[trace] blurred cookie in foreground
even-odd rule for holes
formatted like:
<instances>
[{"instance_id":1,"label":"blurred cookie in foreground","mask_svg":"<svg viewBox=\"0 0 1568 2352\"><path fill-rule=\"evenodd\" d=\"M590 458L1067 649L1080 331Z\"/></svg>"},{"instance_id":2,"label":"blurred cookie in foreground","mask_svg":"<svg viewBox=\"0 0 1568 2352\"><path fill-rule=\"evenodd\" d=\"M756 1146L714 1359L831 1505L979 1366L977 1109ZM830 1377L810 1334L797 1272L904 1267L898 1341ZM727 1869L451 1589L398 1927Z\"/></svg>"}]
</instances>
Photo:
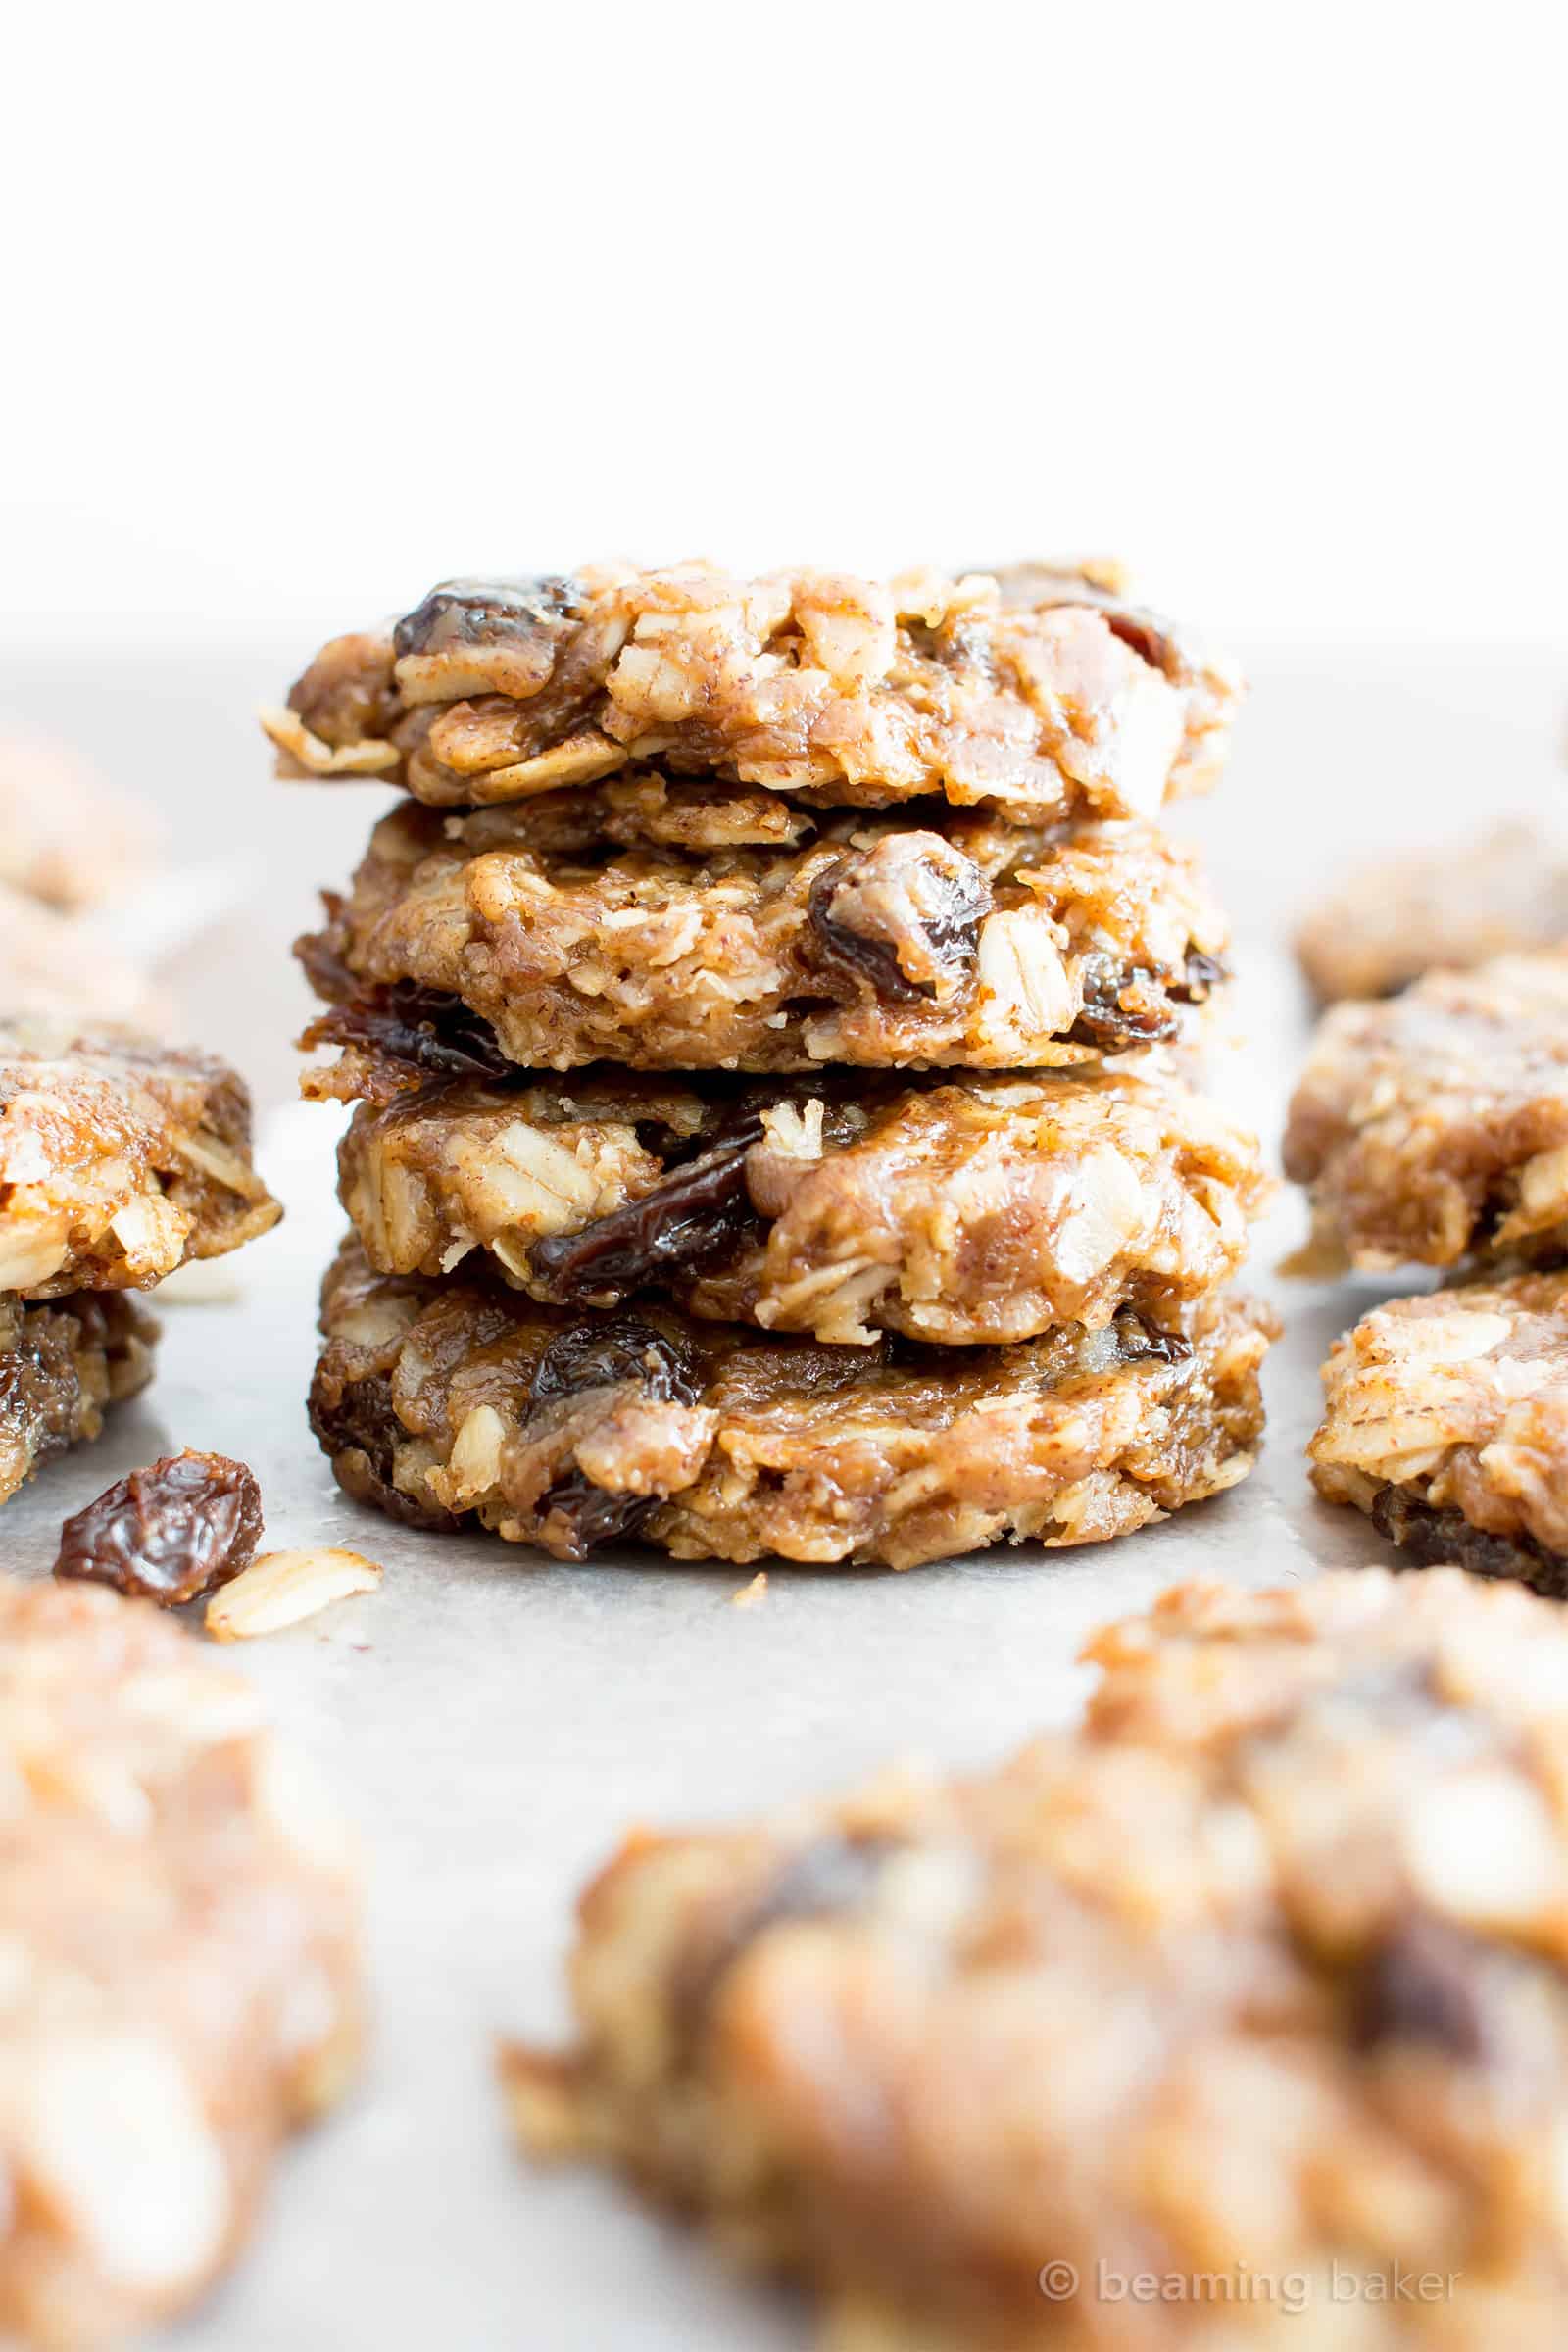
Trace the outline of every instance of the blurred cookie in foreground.
<instances>
[{"instance_id":1,"label":"blurred cookie in foreground","mask_svg":"<svg viewBox=\"0 0 1568 2352\"><path fill-rule=\"evenodd\" d=\"M119 2343L185 2311L235 2254L250 2230L280 2138L335 2101L356 2065L361 2014L358 1863L351 1840L291 1754L274 1744L257 1693L149 1608L96 1590L0 1583L0 1777L7 1790L0 1883L0 2171L9 2190L0 2212L0 2336L52 2351Z\"/></svg>"},{"instance_id":2,"label":"blurred cookie in foreground","mask_svg":"<svg viewBox=\"0 0 1568 2352\"><path fill-rule=\"evenodd\" d=\"M1323 1015L1290 1107L1284 1146L1285 1172L1309 1191L1313 1240L1295 1270L1329 1274L1348 1268L1384 1272L1408 1263L1443 1267L1560 1258L1568 1253L1568 952L1501 957L1471 972L1434 972L1387 1003L1344 1003Z\"/></svg>"},{"instance_id":3,"label":"blurred cookie in foreground","mask_svg":"<svg viewBox=\"0 0 1568 2352\"><path fill-rule=\"evenodd\" d=\"M147 866L155 829L146 805L110 785L71 746L47 736L0 728L0 882L62 910L75 910L117 901L130 894Z\"/></svg>"},{"instance_id":4,"label":"blurred cookie in foreground","mask_svg":"<svg viewBox=\"0 0 1568 2352\"><path fill-rule=\"evenodd\" d=\"M127 1294L79 1292L40 1303L29 1303L11 1292L0 1291L0 1504L6 1501L43 1464L76 1445L100 1436L107 1408L137 1394L152 1377L159 1324Z\"/></svg>"},{"instance_id":5,"label":"blurred cookie in foreground","mask_svg":"<svg viewBox=\"0 0 1568 2352\"><path fill-rule=\"evenodd\" d=\"M640 760L838 807L886 808L927 796L1010 808L1021 818L1155 816L1166 798L1207 788L1220 767L1242 684L1233 665L1120 595L1105 567L1035 566L1005 578L919 571L884 583L808 569L744 580L706 563L644 571L612 564L560 576L445 580L391 628L333 639L264 721L288 777L380 777L438 807L478 807L606 777Z\"/></svg>"},{"instance_id":6,"label":"blurred cookie in foreground","mask_svg":"<svg viewBox=\"0 0 1568 2352\"><path fill-rule=\"evenodd\" d=\"M81 1028L59 1018L0 1018L0 1287L34 1298L81 1289L148 1288L189 1258L220 1257L269 1230L282 1214L251 1162L251 1105L244 1084L224 1062L194 1050L165 1046L130 1030L104 1026Z\"/></svg>"},{"instance_id":7,"label":"blurred cookie in foreground","mask_svg":"<svg viewBox=\"0 0 1568 2352\"><path fill-rule=\"evenodd\" d=\"M670 1292L694 1314L869 1347L880 1330L950 1345L1012 1343L1072 1321L1097 1329L1129 1304L1159 1325L1236 1271L1269 1189L1255 1138L1184 1085L1124 1075L1115 1068L1012 1079L884 1079L835 1072L787 1081L657 1079L611 1072L508 1087L457 1082L359 1107L340 1148L341 1195L371 1264L381 1273L446 1275L477 1250L506 1280L545 1303L607 1306L645 1287Z\"/></svg>"},{"instance_id":8,"label":"blurred cookie in foreground","mask_svg":"<svg viewBox=\"0 0 1568 2352\"><path fill-rule=\"evenodd\" d=\"M1056 1546L1103 1541L1234 1486L1252 1468L1263 1430L1257 1368L1278 1326L1267 1309L1225 1291L1205 1297L1161 1329L1128 1308L1094 1333L1077 1326L1006 1348L928 1348L880 1336L872 1346L828 1346L693 1318L645 1298L614 1313L543 1307L497 1281L375 1276L357 1243L346 1244L322 1290L322 1349L310 1399L313 1425L344 1490L399 1518L433 1527L478 1522L505 1539L576 1560L611 1543L648 1544L678 1557L914 1566L1006 1540Z\"/></svg>"},{"instance_id":9,"label":"blurred cookie in foreground","mask_svg":"<svg viewBox=\"0 0 1568 2352\"><path fill-rule=\"evenodd\" d=\"M1568 849L1533 824L1514 820L1470 843L1436 851L1413 851L1356 867L1347 881L1318 905L1297 932L1297 952L1303 971L1320 1000L1393 995L1435 967L1468 968L1508 953L1547 947L1568 939Z\"/></svg>"},{"instance_id":10,"label":"blurred cookie in foreground","mask_svg":"<svg viewBox=\"0 0 1568 2352\"><path fill-rule=\"evenodd\" d=\"M313 1091L375 1093L377 1060L413 1057L425 1076L576 1067L603 1058L638 1068L807 1071L822 1064L1023 1068L1076 1064L1191 1034L1226 973L1227 926L1191 851L1149 824L1042 827L929 808L920 823L796 808L763 793L736 794L643 774L451 817L411 804L380 820L347 897L329 897L327 926L297 949L315 989L333 1006L303 1041L345 1045L349 1066Z\"/></svg>"},{"instance_id":11,"label":"blurred cookie in foreground","mask_svg":"<svg viewBox=\"0 0 1568 2352\"><path fill-rule=\"evenodd\" d=\"M1378 1307L1336 1343L1323 1371L1326 1414L1310 1445L1313 1482L1327 1499L1359 1507L1415 1566L1447 1560L1484 1575L1516 1578L1544 1592L1568 1596L1568 1272L1523 1274L1493 1284L1467 1284Z\"/></svg>"},{"instance_id":12,"label":"blurred cookie in foreground","mask_svg":"<svg viewBox=\"0 0 1568 2352\"><path fill-rule=\"evenodd\" d=\"M570 1977L578 2038L566 2053L509 2049L502 2074L522 2142L537 2158L607 2163L704 2229L730 2261L804 2280L823 2301L823 2342L889 2352L1189 2352L1350 2343L1372 2352L1557 2352L1568 2294L1568 2215L1560 2189L1568 2090L1568 1618L1527 1594L1445 1574L1405 1581L1369 1568L1267 1592L1185 1586L1089 1644L1102 1676L1080 1730L1045 1737L1000 1769L954 1781L893 1772L845 1797L702 1835L635 1830L582 1896Z\"/></svg>"}]
</instances>

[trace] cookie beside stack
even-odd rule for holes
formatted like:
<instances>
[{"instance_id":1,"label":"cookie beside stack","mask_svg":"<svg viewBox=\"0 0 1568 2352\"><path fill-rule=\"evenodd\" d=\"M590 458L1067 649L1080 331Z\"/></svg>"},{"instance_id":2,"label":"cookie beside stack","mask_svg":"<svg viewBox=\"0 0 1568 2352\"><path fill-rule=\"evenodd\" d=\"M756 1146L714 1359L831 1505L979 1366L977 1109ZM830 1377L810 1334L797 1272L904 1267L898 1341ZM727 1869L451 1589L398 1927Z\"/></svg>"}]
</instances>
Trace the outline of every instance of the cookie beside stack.
<instances>
[{"instance_id":1,"label":"cookie beside stack","mask_svg":"<svg viewBox=\"0 0 1568 2352\"><path fill-rule=\"evenodd\" d=\"M0 1504L48 1459L101 1433L106 1408L136 1394L152 1377L158 1327L137 1298L189 1260L221 1256L270 1230L282 1213L251 1164L251 1102L242 1080L217 1058L113 1027L81 1029L65 1014L0 1015Z\"/></svg>"},{"instance_id":2,"label":"cookie beside stack","mask_svg":"<svg viewBox=\"0 0 1568 2352\"><path fill-rule=\"evenodd\" d=\"M377 825L353 885L299 952L324 1008L304 1042L340 1050L305 1091L355 1102L339 1186L354 1231L327 1278L312 1421L347 1490L420 1524L482 1523L567 1558L633 1535L681 1557L914 1564L1008 1537L1063 1544L1106 1538L1235 1483L1251 1464L1262 1422L1256 1377L1272 1319L1225 1288L1265 1189L1254 1143L1159 1059L1224 980L1225 926L1191 854L1159 829L1164 800L1213 780L1238 689L1232 674L1122 597L1104 568L873 583L808 573L746 582L697 567L440 586L391 632L335 639L267 721L288 775L395 781L409 800Z\"/></svg>"}]
</instances>

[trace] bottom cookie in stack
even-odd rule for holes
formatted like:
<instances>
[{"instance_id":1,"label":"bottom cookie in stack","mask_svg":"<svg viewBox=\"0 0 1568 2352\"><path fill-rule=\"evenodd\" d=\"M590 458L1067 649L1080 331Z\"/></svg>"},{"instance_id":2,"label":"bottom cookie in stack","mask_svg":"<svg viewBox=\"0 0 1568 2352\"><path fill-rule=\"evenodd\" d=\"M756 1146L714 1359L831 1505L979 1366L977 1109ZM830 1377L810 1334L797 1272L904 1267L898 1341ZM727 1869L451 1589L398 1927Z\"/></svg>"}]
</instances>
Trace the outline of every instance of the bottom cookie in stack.
<instances>
[{"instance_id":1,"label":"bottom cookie in stack","mask_svg":"<svg viewBox=\"0 0 1568 2352\"><path fill-rule=\"evenodd\" d=\"M416 1524L457 1527L469 1520L570 1560L632 1536L678 1558L913 1566L1009 1539L1056 1546L1108 1539L1233 1486L1252 1467L1263 1424L1257 1368L1278 1326L1268 1308L1223 1290L1182 1307L1164 1327L1124 1306L1094 1332L1075 1324L1012 1346L939 1348L882 1334L870 1347L835 1347L695 1318L654 1298L607 1312L544 1307L488 1277L460 1280L377 1275L351 1240L326 1278L311 1421L342 1486L357 1497Z\"/></svg>"}]
</instances>

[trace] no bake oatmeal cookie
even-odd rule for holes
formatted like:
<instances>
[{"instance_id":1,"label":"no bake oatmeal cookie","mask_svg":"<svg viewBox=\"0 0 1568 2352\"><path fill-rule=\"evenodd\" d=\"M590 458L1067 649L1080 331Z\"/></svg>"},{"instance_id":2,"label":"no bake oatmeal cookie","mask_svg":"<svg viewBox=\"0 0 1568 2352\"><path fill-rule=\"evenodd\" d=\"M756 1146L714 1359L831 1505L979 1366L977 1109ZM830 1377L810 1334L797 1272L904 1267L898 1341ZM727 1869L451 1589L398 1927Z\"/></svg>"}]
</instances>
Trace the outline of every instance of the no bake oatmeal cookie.
<instances>
[{"instance_id":1,"label":"no bake oatmeal cookie","mask_svg":"<svg viewBox=\"0 0 1568 2352\"><path fill-rule=\"evenodd\" d=\"M100 1434L106 1408L138 1393L151 1379L158 1325L133 1298L122 1293L80 1293L33 1305L12 1293L0 1292L0 1503L7 1501L35 1470L58 1454Z\"/></svg>"},{"instance_id":2,"label":"no bake oatmeal cookie","mask_svg":"<svg viewBox=\"0 0 1568 2352\"><path fill-rule=\"evenodd\" d=\"M1121 596L1095 569L947 579L926 571L884 584L811 571L742 581L703 564L648 572L601 566L572 577L443 582L390 631L349 635L327 645L265 724L280 751L282 773L312 777L379 776L439 807L481 806L608 776L635 759L837 806L884 807L938 793L956 804L1004 804L1027 815L1153 816L1167 796L1205 788L1217 770L1241 686L1236 671Z\"/></svg>"},{"instance_id":3,"label":"no bake oatmeal cookie","mask_svg":"<svg viewBox=\"0 0 1568 2352\"><path fill-rule=\"evenodd\" d=\"M0 882L0 1015L28 1015L88 1021L101 1018L104 1005L114 1006L119 1020L155 1027L164 1021L166 1009L156 989L133 963L105 944L81 922Z\"/></svg>"},{"instance_id":4,"label":"no bake oatmeal cookie","mask_svg":"<svg viewBox=\"0 0 1568 2352\"><path fill-rule=\"evenodd\" d=\"M1556 2352L1568 2294L1568 2215L1561 2184L1568 2079L1568 1628L1532 1597L1441 1573L1417 1584L1363 1570L1272 1593L1187 1586L1089 1646L1102 1674L1081 1731L1044 1739L998 1771L949 1783L904 1772L759 1825L693 1836L635 1832L583 1896L571 1980L580 2039L568 2055L511 2050L504 2069L516 2122L534 2154L597 2158L700 2221L732 2258L805 2278L821 2296L833 2352L1188 2352L1311 2344L1377 2352Z\"/></svg>"},{"instance_id":5,"label":"no bake oatmeal cookie","mask_svg":"<svg viewBox=\"0 0 1568 2352\"><path fill-rule=\"evenodd\" d=\"M139 879L147 861L153 828L145 806L111 786L66 744L47 736L7 729L0 733L0 882L50 906L70 911L122 898Z\"/></svg>"},{"instance_id":6,"label":"no bake oatmeal cookie","mask_svg":"<svg viewBox=\"0 0 1568 2352\"><path fill-rule=\"evenodd\" d=\"M1436 967L1469 968L1502 955L1568 942L1568 854L1536 826L1515 821L1499 826L1479 842L1392 858L1364 866L1320 905L1298 932L1297 951L1306 977L1323 1000L1392 995Z\"/></svg>"},{"instance_id":7,"label":"no bake oatmeal cookie","mask_svg":"<svg viewBox=\"0 0 1568 2352\"><path fill-rule=\"evenodd\" d=\"M440 1083L358 1111L340 1149L340 1194L371 1264L382 1273L441 1276L481 1250L508 1281L545 1303L611 1305L643 1287L671 1291L694 1314L866 1346L883 1330L944 1344L1011 1343L1071 1321L1098 1328L1128 1304L1159 1325L1236 1270L1267 1190L1255 1139L1187 1087L1103 1071L925 1082L834 1074L791 1081L699 1083L607 1073L529 1084Z\"/></svg>"},{"instance_id":8,"label":"no bake oatmeal cookie","mask_svg":"<svg viewBox=\"0 0 1568 2352\"><path fill-rule=\"evenodd\" d=\"M1325 1417L1310 1446L1313 1481L1328 1500L1354 1504L1416 1564L1450 1561L1490 1576L1515 1577L1543 1592L1568 1596L1568 1273L1527 1273L1494 1284L1468 1284L1378 1307L1336 1343L1324 1370Z\"/></svg>"},{"instance_id":9,"label":"no bake oatmeal cookie","mask_svg":"<svg viewBox=\"0 0 1568 2352\"><path fill-rule=\"evenodd\" d=\"M410 1057L428 1074L470 1074L511 1064L563 1069L604 1058L642 1068L806 1070L823 1062L1007 1068L1072 1063L1176 1037L1224 975L1225 924L1189 852L1149 826L1016 827L948 812L941 828L805 811L650 777L451 818L411 806L382 819L346 901L330 901L325 931L300 946L311 980L335 1007L305 1039L349 1047L347 1070L316 1091L373 1091L376 1059ZM443 1034L457 1027L457 1057L440 1058Z\"/></svg>"},{"instance_id":10,"label":"no bake oatmeal cookie","mask_svg":"<svg viewBox=\"0 0 1568 2352\"><path fill-rule=\"evenodd\" d=\"M59 2349L120 2341L180 2312L211 2280L246 2235L279 2138L331 2101L353 2066L360 2006L357 1870L345 1833L267 1729L255 1690L214 1665L152 1609L92 1589L0 1585L0 2337Z\"/></svg>"},{"instance_id":11,"label":"no bake oatmeal cookie","mask_svg":"<svg viewBox=\"0 0 1568 2352\"><path fill-rule=\"evenodd\" d=\"M105 1027L79 1029L67 1019L0 1017L0 1288L39 1298L90 1288L147 1288L187 1259L220 1256L270 1229L282 1213L250 1164L250 1097L228 1066L203 1054L163 1046L130 1031Z\"/></svg>"},{"instance_id":12,"label":"no bake oatmeal cookie","mask_svg":"<svg viewBox=\"0 0 1568 2352\"><path fill-rule=\"evenodd\" d=\"M543 1308L500 1284L376 1276L352 1243L327 1277L321 1312L325 1344L311 1395L312 1423L346 1491L397 1515L437 1526L476 1519L506 1539L577 1559L608 1540L633 1537L681 1558L914 1565L1008 1539L1056 1545L1103 1540L1236 1484L1252 1465L1263 1428L1257 1369L1276 1327L1267 1310L1227 1294L1202 1299L1163 1329L1125 1308L1101 1331L1070 1330L1005 1348L933 1349L883 1337L869 1348L833 1348L691 1318L645 1298L612 1315Z\"/></svg>"},{"instance_id":13,"label":"no bake oatmeal cookie","mask_svg":"<svg viewBox=\"0 0 1568 2352\"><path fill-rule=\"evenodd\" d=\"M1345 1004L1324 1015L1290 1108L1284 1151L1286 1174L1310 1190L1313 1229L1309 1266L1327 1272L1347 1266L1381 1272L1408 1262L1450 1268L1466 1260L1548 1259L1568 1252L1568 953L1502 957L1470 973L1433 972L1398 998L1380 1004Z\"/></svg>"}]
</instances>

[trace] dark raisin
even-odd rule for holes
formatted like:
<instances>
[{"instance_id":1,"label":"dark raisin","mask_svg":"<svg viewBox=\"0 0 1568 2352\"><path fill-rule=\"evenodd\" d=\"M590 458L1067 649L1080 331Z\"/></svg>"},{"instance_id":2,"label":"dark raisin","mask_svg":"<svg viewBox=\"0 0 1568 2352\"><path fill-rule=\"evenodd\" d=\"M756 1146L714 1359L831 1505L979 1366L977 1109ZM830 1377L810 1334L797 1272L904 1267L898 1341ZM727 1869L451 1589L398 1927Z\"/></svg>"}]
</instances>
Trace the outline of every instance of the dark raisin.
<instances>
[{"instance_id":1,"label":"dark raisin","mask_svg":"<svg viewBox=\"0 0 1568 2352\"><path fill-rule=\"evenodd\" d=\"M1133 1308L1124 1306L1117 1310L1114 1321L1119 1352L1125 1361L1154 1360L1173 1364L1188 1361L1193 1353L1192 1343L1181 1333L1163 1329L1149 1322Z\"/></svg>"},{"instance_id":2,"label":"dark raisin","mask_svg":"<svg viewBox=\"0 0 1568 2352\"><path fill-rule=\"evenodd\" d=\"M564 575L550 575L514 581L456 579L438 584L412 612L398 622L393 639L396 657L440 652L453 645L479 646L531 635L538 629L565 617L583 604L581 584Z\"/></svg>"},{"instance_id":3,"label":"dark raisin","mask_svg":"<svg viewBox=\"0 0 1568 2352\"><path fill-rule=\"evenodd\" d=\"M1371 1957L1354 1999L1352 2029L1357 2045L1367 2050L1392 2041L1414 2041L1433 2046L1455 2059L1475 2063L1486 2055L1487 2037L1484 2002L1486 1958L1472 1939L1439 1921L1416 1917L1397 1928Z\"/></svg>"},{"instance_id":4,"label":"dark raisin","mask_svg":"<svg viewBox=\"0 0 1568 2352\"><path fill-rule=\"evenodd\" d=\"M553 1338L535 1363L528 1396L533 1408L602 1387L635 1384L653 1400L693 1404L701 1395L703 1383L688 1349L645 1323L626 1317L569 1327Z\"/></svg>"},{"instance_id":5,"label":"dark raisin","mask_svg":"<svg viewBox=\"0 0 1568 2352\"><path fill-rule=\"evenodd\" d=\"M727 1129L723 1138L646 1194L572 1233L548 1236L533 1245L529 1263L553 1298L565 1305L589 1296L620 1296L682 1272L698 1271L721 1258L755 1222L746 1188L746 1155L763 1132L760 1116L747 1115Z\"/></svg>"},{"instance_id":6,"label":"dark raisin","mask_svg":"<svg viewBox=\"0 0 1568 2352\"><path fill-rule=\"evenodd\" d=\"M1203 1003L1211 991L1229 978L1229 968L1222 959L1197 950L1190 950L1185 957L1184 977L1170 986L1170 995L1178 1001L1189 1004Z\"/></svg>"},{"instance_id":7,"label":"dark raisin","mask_svg":"<svg viewBox=\"0 0 1568 2352\"><path fill-rule=\"evenodd\" d=\"M1167 630L1153 615L1140 609L1104 601L1096 606L1110 631L1152 667L1172 676L1183 666Z\"/></svg>"},{"instance_id":8,"label":"dark raisin","mask_svg":"<svg viewBox=\"0 0 1568 2352\"><path fill-rule=\"evenodd\" d=\"M675 2004L685 2034L695 2036L722 1977L763 1934L792 1920L840 1918L862 1908L873 1894L885 1864L903 1849L900 1840L885 1836L848 1837L833 1833L814 1841L787 1860L768 1883L731 1918L717 1943L707 1952L676 1990Z\"/></svg>"},{"instance_id":9,"label":"dark raisin","mask_svg":"<svg viewBox=\"0 0 1568 2352\"><path fill-rule=\"evenodd\" d=\"M1212 989L1230 976L1222 960L1194 949L1187 954L1181 978L1173 979L1143 966L1117 965L1106 958L1091 956L1085 959L1083 1008L1067 1034L1070 1042L1093 1045L1109 1052L1135 1045L1168 1041L1179 1033L1180 1022L1172 1004L1203 1003ZM1154 1000L1140 1004L1139 996Z\"/></svg>"},{"instance_id":10,"label":"dark raisin","mask_svg":"<svg viewBox=\"0 0 1568 2352\"><path fill-rule=\"evenodd\" d=\"M884 837L869 853L841 858L816 878L807 899L814 963L824 978L848 984L852 996L865 988L886 1003L913 1003L932 997L943 983L961 979L975 959L980 923L992 905L990 888L974 862L951 845L934 840L929 848L915 846L916 836Z\"/></svg>"},{"instance_id":11,"label":"dark raisin","mask_svg":"<svg viewBox=\"0 0 1568 2352\"><path fill-rule=\"evenodd\" d=\"M1568 1558L1551 1551L1527 1535L1499 1536L1475 1527L1455 1508L1436 1508L1396 1486L1386 1485L1374 1494L1371 1515L1375 1529L1399 1548L1401 1564L1416 1567L1453 1564L1481 1577L1515 1580L1549 1597L1568 1598Z\"/></svg>"},{"instance_id":12,"label":"dark raisin","mask_svg":"<svg viewBox=\"0 0 1568 2352\"><path fill-rule=\"evenodd\" d=\"M1130 993L1157 988L1154 974L1143 967L1113 964L1104 958L1092 956L1085 959L1082 1007L1067 1035L1068 1041L1111 1051L1133 1045L1163 1042L1178 1034L1179 1019L1166 1004L1140 1004L1124 1002Z\"/></svg>"},{"instance_id":13,"label":"dark raisin","mask_svg":"<svg viewBox=\"0 0 1568 2352\"><path fill-rule=\"evenodd\" d=\"M308 1050L326 1043L359 1048L427 1076L496 1079L515 1076L515 1069L503 1053L492 1027L455 995L406 982L377 986L355 985L354 993L312 1023L304 1042Z\"/></svg>"},{"instance_id":14,"label":"dark raisin","mask_svg":"<svg viewBox=\"0 0 1568 2352\"><path fill-rule=\"evenodd\" d=\"M252 1558L263 1530L261 1495L255 1477L245 1464L219 1455L188 1450L123 1477L63 1525L55 1576L89 1579L171 1607L202 1596L236 1577Z\"/></svg>"},{"instance_id":15,"label":"dark raisin","mask_svg":"<svg viewBox=\"0 0 1568 2352\"><path fill-rule=\"evenodd\" d=\"M457 1517L404 1494L393 1482L396 1444L403 1431L394 1406L390 1381L385 1374L373 1374L338 1389L319 1367L312 1383L308 1406L310 1426L330 1460L335 1480L352 1498L406 1524L435 1531L452 1530L461 1525Z\"/></svg>"},{"instance_id":16,"label":"dark raisin","mask_svg":"<svg viewBox=\"0 0 1568 2352\"><path fill-rule=\"evenodd\" d=\"M574 1558L583 1559L606 1542L634 1535L661 1499L655 1494L634 1494L609 1491L596 1486L575 1468L549 1488L537 1506L541 1521L554 1520L558 1525L551 1531Z\"/></svg>"}]
</instances>

